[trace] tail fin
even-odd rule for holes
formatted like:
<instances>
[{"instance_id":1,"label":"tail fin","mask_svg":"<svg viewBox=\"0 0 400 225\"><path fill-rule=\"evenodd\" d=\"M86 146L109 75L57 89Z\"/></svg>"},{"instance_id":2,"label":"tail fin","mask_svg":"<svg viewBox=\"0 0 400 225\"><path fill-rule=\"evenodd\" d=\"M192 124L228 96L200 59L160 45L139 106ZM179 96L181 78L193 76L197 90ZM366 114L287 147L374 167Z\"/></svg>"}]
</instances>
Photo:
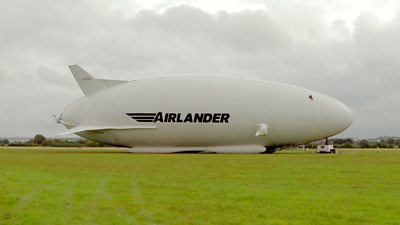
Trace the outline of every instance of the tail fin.
<instances>
[{"instance_id":1,"label":"tail fin","mask_svg":"<svg viewBox=\"0 0 400 225\"><path fill-rule=\"evenodd\" d=\"M70 65L69 68L72 73L74 76L84 95L89 95L100 91L119 84L126 83L127 81L105 80L101 79L97 79L91 75L86 71L78 65Z\"/></svg>"}]
</instances>

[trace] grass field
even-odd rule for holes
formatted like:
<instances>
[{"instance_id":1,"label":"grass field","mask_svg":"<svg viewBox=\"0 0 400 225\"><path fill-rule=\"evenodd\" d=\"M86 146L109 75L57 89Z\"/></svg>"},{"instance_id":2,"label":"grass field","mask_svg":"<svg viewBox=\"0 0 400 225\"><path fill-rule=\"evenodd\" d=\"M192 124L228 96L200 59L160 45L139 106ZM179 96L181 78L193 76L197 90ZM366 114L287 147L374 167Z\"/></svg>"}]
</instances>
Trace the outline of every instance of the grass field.
<instances>
[{"instance_id":1,"label":"grass field","mask_svg":"<svg viewBox=\"0 0 400 225\"><path fill-rule=\"evenodd\" d=\"M248 154L129 154L123 149L116 150L92 149L36 149L0 148L0 224L297 224L400 224L400 151L343 151L337 155L321 154L309 154L302 151L288 152L280 152L270 155Z\"/></svg>"}]
</instances>

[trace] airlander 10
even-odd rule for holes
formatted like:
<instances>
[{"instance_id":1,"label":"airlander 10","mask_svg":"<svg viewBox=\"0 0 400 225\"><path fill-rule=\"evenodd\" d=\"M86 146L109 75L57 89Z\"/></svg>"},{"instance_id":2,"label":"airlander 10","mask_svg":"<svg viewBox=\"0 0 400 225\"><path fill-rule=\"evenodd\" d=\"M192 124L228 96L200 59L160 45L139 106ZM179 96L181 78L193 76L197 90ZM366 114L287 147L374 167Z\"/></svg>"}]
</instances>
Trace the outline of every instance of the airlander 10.
<instances>
[{"instance_id":1,"label":"airlander 10","mask_svg":"<svg viewBox=\"0 0 400 225\"><path fill-rule=\"evenodd\" d=\"M352 122L352 112L348 107L336 99L312 90L270 81L237 78L194 76L186 76L147 78L127 81L96 79L78 65L70 65L70 69L85 96L71 103L59 116L55 116L57 121L70 130L62 134L76 134L82 137L111 145L129 147L131 152L154 153L189 152L244 153L271 153L281 146L301 144L333 136L347 129Z\"/></svg>"}]
</instances>

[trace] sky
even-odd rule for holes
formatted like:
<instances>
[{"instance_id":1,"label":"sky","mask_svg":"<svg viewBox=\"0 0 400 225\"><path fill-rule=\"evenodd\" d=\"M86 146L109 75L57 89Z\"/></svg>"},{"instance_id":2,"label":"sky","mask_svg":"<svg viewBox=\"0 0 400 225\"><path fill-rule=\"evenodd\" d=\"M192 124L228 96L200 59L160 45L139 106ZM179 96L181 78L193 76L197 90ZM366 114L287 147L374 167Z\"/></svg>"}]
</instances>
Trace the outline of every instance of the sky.
<instances>
[{"instance_id":1,"label":"sky","mask_svg":"<svg viewBox=\"0 0 400 225\"><path fill-rule=\"evenodd\" d=\"M235 76L269 80L287 83L321 92L336 98L348 105L353 110L354 120L352 126L338 137L367 138L382 136L400 136L399 102L400 90L400 1L382 0L347 1L315 0L304 1L294 0L200 0L158 0L154 1L104 0L38 0L34 1L22 0L0 1L0 137L31 136L40 133L50 137L65 131L64 127L55 123L52 114L60 114L68 104L83 95L68 69L67 65L78 64L98 78L132 80L139 77L181 75Z\"/></svg>"}]
</instances>

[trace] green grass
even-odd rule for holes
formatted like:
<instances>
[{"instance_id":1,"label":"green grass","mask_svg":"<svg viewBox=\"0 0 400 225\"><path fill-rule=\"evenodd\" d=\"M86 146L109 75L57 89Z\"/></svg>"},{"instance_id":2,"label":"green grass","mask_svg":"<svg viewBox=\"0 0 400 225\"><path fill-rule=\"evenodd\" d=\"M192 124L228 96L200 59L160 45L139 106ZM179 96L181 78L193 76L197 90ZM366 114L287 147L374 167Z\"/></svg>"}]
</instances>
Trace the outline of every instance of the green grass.
<instances>
[{"instance_id":1,"label":"green grass","mask_svg":"<svg viewBox=\"0 0 400 225\"><path fill-rule=\"evenodd\" d=\"M285 152L270 155L248 154L129 154L124 150L78 149L0 148L0 224L297 224L400 224L400 151L342 151L338 155L322 154L308 154L301 151Z\"/></svg>"}]
</instances>

